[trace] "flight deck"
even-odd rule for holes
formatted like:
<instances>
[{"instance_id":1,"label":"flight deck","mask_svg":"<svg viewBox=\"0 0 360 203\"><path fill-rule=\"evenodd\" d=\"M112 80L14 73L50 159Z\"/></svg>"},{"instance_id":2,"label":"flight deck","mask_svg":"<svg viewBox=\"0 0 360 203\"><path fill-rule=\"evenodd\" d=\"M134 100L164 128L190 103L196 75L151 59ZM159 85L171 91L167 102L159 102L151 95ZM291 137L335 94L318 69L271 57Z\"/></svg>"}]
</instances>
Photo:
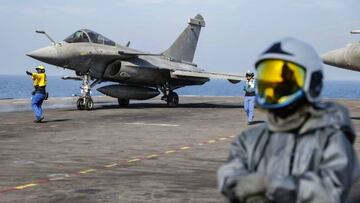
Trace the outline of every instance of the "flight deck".
<instances>
[{"instance_id":1,"label":"flight deck","mask_svg":"<svg viewBox=\"0 0 360 203\"><path fill-rule=\"evenodd\" d=\"M0 202L39 203L57 202L55 203L137 202L225 202L223 198L216 189L216 170L226 160L230 144L236 135L248 127L242 104L242 97L204 97L182 96L180 105L175 108L169 108L159 98L131 103L128 108L118 108L117 100L106 97L93 97L95 104L93 111L78 111L75 106L77 98L52 98L44 103L45 111L45 122L40 124L32 123L34 119L29 99L7 100L0 100ZM349 108L352 120L358 135L360 132L360 100L337 100ZM349 202L360 202L360 184L355 184ZM255 126L265 121L265 113L256 108L255 113ZM354 146L360 155L360 142L358 138Z\"/></svg>"}]
</instances>

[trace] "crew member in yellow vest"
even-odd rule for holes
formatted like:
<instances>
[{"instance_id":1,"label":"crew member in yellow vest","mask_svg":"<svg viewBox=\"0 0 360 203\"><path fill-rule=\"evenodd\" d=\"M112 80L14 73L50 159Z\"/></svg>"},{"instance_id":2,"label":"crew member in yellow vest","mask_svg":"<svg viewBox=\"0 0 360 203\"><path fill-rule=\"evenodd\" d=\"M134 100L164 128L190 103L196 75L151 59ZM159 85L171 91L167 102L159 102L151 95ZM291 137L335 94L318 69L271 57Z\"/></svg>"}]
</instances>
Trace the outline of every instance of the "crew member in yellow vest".
<instances>
[{"instance_id":1,"label":"crew member in yellow vest","mask_svg":"<svg viewBox=\"0 0 360 203\"><path fill-rule=\"evenodd\" d=\"M33 85L35 89L32 94L32 109L35 115L36 120L33 121L40 124L44 118L43 114L42 105L43 101L45 100L47 96L46 89L47 81L45 71L45 67L41 65L36 67L36 73L32 73L28 71L25 72L29 75L32 76L33 84Z\"/></svg>"}]
</instances>

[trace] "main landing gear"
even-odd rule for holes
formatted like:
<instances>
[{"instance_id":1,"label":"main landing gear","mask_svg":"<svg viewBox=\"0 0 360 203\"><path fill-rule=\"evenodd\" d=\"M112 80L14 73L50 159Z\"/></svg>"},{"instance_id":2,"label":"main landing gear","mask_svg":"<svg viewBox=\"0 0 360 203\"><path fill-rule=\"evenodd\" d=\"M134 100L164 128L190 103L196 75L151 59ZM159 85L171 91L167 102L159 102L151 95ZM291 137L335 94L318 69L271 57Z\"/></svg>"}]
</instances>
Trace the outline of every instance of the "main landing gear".
<instances>
[{"instance_id":1,"label":"main landing gear","mask_svg":"<svg viewBox=\"0 0 360 203\"><path fill-rule=\"evenodd\" d=\"M120 107L125 108L129 106L130 100L128 99L118 99L118 102Z\"/></svg>"},{"instance_id":2,"label":"main landing gear","mask_svg":"<svg viewBox=\"0 0 360 203\"><path fill-rule=\"evenodd\" d=\"M100 80L95 80L90 86L90 81L91 79L89 74L88 73L83 76L83 80L81 88L81 96L78 98L77 103L77 109L80 110L92 110L94 106L94 103L91 97L91 88L97 84L100 83Z\"/></svg>"},{"instance_id":3,"label":"main landing gear","mask_svg":"<svg viewBox=\"0 0 360 203\"><path fill-rule=\"evenodd\" d=\"M173 91L169 84L164 84L160 89L164 95L161 99L167 102L167 105L170 107L176 107L179 103L179 98L177 93Z\"/></svg>"}]
</instances>

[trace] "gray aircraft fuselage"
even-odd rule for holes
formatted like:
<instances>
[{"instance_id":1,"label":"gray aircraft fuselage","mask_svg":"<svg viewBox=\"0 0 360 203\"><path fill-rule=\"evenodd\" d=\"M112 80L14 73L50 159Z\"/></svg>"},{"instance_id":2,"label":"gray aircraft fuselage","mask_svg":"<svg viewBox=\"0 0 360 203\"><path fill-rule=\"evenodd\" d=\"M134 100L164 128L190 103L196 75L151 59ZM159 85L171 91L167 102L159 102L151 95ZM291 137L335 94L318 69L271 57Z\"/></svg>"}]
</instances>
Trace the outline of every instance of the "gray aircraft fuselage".
<instances>
[{"instance_id":1,"label":"gray aircraft fuselage","mask_svg":"<svg viewBox=\"0 0 360 203\"><path fill-rule=\"evenodd\" d=\"M195 64L176 62L163 55L153 55L145 53L123 46L117 44L114 46L94 43L90 42L68 43L64 41L51 46L38 49L26 55L49 64L76 71L77 74L83 75L89 73L91 77L108 81L119 82L123 83L157 87L157 86L169 81L173 86L178 87L189 85L199 85L208 81L208 78L170 78L170 70L187 70L204 71L201 69L197 68ZM120 54L125 52L124 57ZM130 55L130 53L135 55Z\"/></svg>"},{"instance_id":2,"label":"gray aircraft fuselage","mask_svg":"<svg viewBox=\"0 0 360 203\"><path fill-rule=\"evenodd\" d=\"M323 59L324 63L333 66L345 69L357 71L360 71L360 43L358 42L356 43L351 43L349 44L345 47L330 51L321 55L322 60ZM350 33L355 34L360 34L360 31L353 31Z\"/></svg>"},{"instance_id":3,"label":"gray aircraft fuselage","mask_svg":"<svg viewBox=\"0 0 360 203\"><path fill-rule=\"evenodd\" d=\"M209 81L209 77L226 79L233 83L240 82L243 76L220 73L205 72L192 62L194 57L195 52L200 33L202 27L205 27L205 22L201 14L189 20L188 25L172 45L162 53L158 54L147 53L130 48L126 46L119 45L107 38L93 31L86 29L79 30L60 43L56 43L43 31L36 31L39 33L45 34L54 44L31 52L26 55L43 62L75 71L77 75L82 77L83 83L82 87L83 91L83 95L78 99L78 109L92 109L92 102L90 92L91 87L102 82L109 81L118 83L115 85L110 85L97 89L102 93L119 99L119 105L126 106L130 99L148 99L159 95L160 91L165 95L161 98L166 101L170 107L178 104L178 96L173 90L184 86L195 85L201 85ZM90 80L95 80L90 86Z\"/></svg>"}]
</instances>

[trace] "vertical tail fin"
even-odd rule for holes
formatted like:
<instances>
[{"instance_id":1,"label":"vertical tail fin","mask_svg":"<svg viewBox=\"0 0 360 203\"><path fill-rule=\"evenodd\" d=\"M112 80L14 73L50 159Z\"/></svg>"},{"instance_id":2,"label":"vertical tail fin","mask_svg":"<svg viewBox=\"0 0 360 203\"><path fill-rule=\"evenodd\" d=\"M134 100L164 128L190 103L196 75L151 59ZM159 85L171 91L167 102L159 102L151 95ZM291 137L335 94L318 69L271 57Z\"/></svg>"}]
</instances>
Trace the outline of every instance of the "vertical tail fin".
<instances>
[{"instance_id":1,"label":"vertical tail fin","mask_svg":"<svg viewBox=\"0 0 360 203\"><path fill-rule=\"evenodd\" d=\"M205 22L203 17L199 14L193 18L190 19L188 24L189 24L186 28L172 45L164 52L162 54L167 57L174 60L181 61L192 62L193 60L197 44L200 33L202 27L205 27Z\"/></svg>"}]
</instances>

